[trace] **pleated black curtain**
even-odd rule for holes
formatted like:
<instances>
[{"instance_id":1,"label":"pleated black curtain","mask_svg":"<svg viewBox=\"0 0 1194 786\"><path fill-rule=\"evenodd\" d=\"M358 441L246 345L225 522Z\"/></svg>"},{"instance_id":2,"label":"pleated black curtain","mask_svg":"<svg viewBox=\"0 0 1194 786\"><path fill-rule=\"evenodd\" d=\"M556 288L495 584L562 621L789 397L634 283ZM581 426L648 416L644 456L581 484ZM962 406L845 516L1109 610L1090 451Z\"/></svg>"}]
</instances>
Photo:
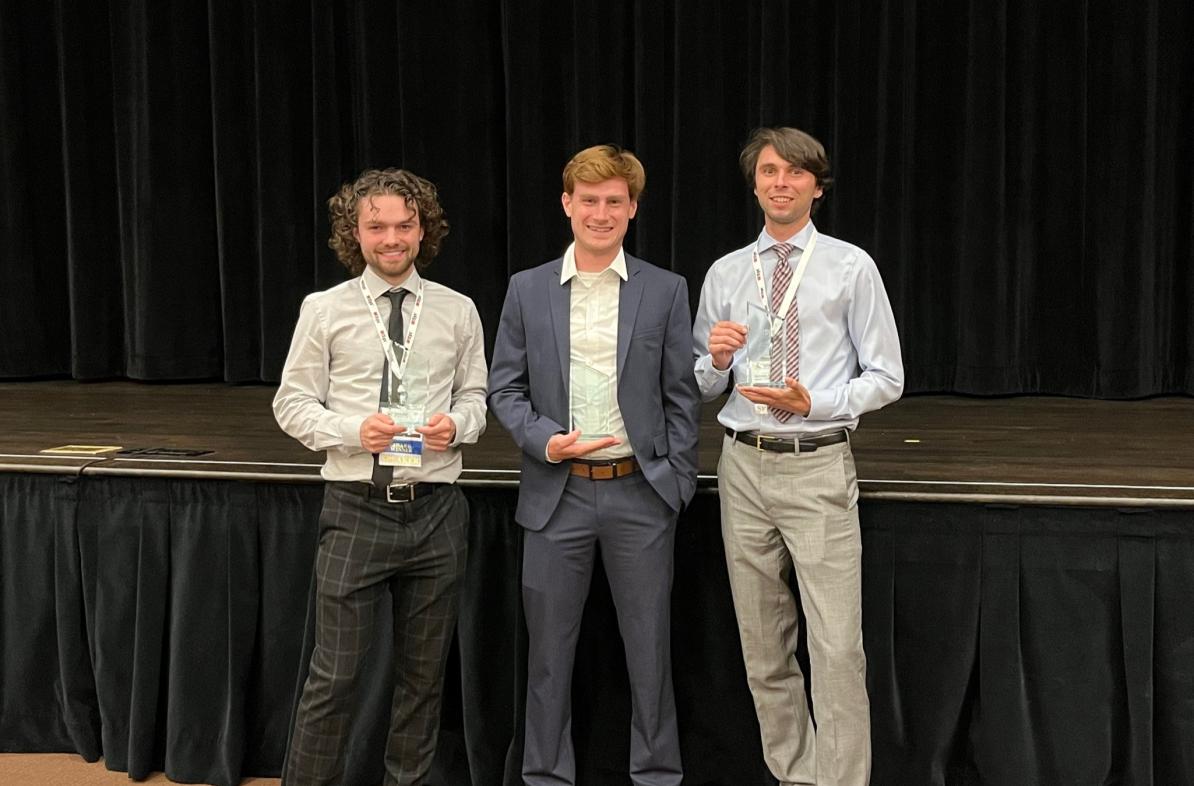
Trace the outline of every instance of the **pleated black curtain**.
<instances>
[{"instance_id":1,"label":"pleated black curtain","mask_svg":"<svg viewBox=\"0 0 1194 786\"><path fill-rule=\"evenodd\" d=\"M634 150L647 165L647 189L627 247L687 277L694 299L711 260L751 239L761 220L736 166L737 152L753 126L779 124L802 126L826 143L838 180L817 220L822 230L862 245L876 258L894 305L903 343L909 391L1121 397L1194 392L1194 270L1194 53L1194 7L1184 0L1061 2L786 2L782 0L591 2L208 2L204 0L2 0L0 15L0 377L277 380L301 297L345 277L326 245L325 198L366 166L405 166L437 182L453 229L430 275L473 296L492 337L509 274L558 255L569 237L558 202L562 164L581 146L611 140Z\"/></svg>"}]
</instances>

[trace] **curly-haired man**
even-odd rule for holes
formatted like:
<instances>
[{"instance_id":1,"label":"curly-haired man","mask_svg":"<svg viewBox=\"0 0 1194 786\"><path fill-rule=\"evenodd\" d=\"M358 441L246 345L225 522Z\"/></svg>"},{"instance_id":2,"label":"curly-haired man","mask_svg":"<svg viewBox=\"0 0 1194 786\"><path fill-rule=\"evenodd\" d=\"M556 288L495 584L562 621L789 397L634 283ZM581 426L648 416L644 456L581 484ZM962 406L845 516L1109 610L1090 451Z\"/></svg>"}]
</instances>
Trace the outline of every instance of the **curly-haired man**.
<instances>
[{"instance_id":1,"label":"curly-haired man","mask_svg":"<svg viewBox=\"0 0 1194 786\"><path fill-rule=\"evenodd\" d=\"M475 443L485 426L486 369L481 321L471 299L420 276L438 252L448 229L433 184L403 169L368 170L329 200L330 246L354 278L304 300L273 408L281 428L312 450L326 450L325 491L315 569L317 592L315 646L299 706L283 776L285 784L340 783L356 678L375 633L378 608L389 595L393 608L395 684L386 757L386 784L424 784L430 767L438 731L443 672L458 609L458 590L466 560L468 505L454 482L461 472L460 445Z\"/></svg>"}]
</instances>

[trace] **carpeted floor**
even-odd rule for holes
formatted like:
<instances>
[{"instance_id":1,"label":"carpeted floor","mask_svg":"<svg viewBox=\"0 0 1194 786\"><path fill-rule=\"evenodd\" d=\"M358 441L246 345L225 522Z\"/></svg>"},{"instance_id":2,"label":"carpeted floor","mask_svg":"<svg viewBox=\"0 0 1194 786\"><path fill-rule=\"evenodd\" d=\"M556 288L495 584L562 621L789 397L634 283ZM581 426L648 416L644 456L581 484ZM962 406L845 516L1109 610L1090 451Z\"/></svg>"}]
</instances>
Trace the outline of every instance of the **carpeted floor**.
<instances>
[{"instance_id":1,"label":"carpeted floor","mask_svg":"<svg viewBox=\"0 0 1194 786\"><path fill-rule=\"evenodd\" d=\"M127 773L107 770L102 760L94 763L86 763L79 755L59 753L55 754L0 754L0 784L7 786L125 786L131 783ZM269 778L249 778L241 782L243 786L278 786L281 780ZM154 784L174 784L163 773L154 773L151 777L139 783Z\"/></svg>"}]
</instances>

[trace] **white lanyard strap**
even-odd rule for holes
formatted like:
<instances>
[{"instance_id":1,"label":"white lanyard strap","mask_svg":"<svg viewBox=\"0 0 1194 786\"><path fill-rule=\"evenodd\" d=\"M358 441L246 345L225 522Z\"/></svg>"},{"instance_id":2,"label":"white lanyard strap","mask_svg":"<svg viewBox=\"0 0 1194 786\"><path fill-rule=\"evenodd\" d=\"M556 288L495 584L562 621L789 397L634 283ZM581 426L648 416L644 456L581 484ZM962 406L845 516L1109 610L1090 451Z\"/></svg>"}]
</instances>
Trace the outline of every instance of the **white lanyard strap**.
<instances>
[{"instance_id":1,"label":"white lanyard strap","mask_svg":"<svg viewBox=\"0 0 1194 786\"><path fill-rule=\"evenodd\" d=\"M773 323L778 323L783 321L787 314L817 242L818 234L814 226L811 231L809 239L801 255L800 259L777 312L772 312L770 299L767 295L765 278L763 272L761 260L757 248L752 251L752 263L759 295L763 305L771 316Z\"/></svg>"},{"instance_id":2,"label":"white lanyard strap","mask_svg":"<svg viewBox=\"0 0 1194 786\"><path fill-rule=\"evenodd\" d=\"M359 280L361 292L374 322L383 351L388 362L392 376L402 380L410 356L418 326L419 318L423 304L424 282L420 280L415 296L414 306L408 322L403 344L404 350L401 362L397 360L390 337L375 300L370 294L363 275Z\"/></svg>"}]
</instances>

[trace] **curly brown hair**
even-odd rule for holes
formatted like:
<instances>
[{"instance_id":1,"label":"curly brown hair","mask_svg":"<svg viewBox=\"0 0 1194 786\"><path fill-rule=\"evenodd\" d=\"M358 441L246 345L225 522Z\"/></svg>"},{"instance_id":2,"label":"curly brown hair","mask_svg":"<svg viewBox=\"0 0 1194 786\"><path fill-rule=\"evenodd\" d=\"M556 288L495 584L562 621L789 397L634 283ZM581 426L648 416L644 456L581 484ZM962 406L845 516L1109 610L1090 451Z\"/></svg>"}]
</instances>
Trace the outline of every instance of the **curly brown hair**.
<instances>
[{"instance_id":1,"label":"curly brown hair","mask_svg":"<svg viewBox=\"0 0 1194 786\"><path fill-rule=\"evenodd\" d=\"M358 210L362 199L377 195L394 195L402 197L409 208L416 212L424 233L415 265L420 272L426 269L439 252L443 240L450 230L440 205L436 187L429 181L403 169L366 169L354 182L346 183L327 201L331 231L328 245L336 254L338 259L354 276L362 273L366 266L355 231L358 223Z\"/></svg>"}]
</instances>

